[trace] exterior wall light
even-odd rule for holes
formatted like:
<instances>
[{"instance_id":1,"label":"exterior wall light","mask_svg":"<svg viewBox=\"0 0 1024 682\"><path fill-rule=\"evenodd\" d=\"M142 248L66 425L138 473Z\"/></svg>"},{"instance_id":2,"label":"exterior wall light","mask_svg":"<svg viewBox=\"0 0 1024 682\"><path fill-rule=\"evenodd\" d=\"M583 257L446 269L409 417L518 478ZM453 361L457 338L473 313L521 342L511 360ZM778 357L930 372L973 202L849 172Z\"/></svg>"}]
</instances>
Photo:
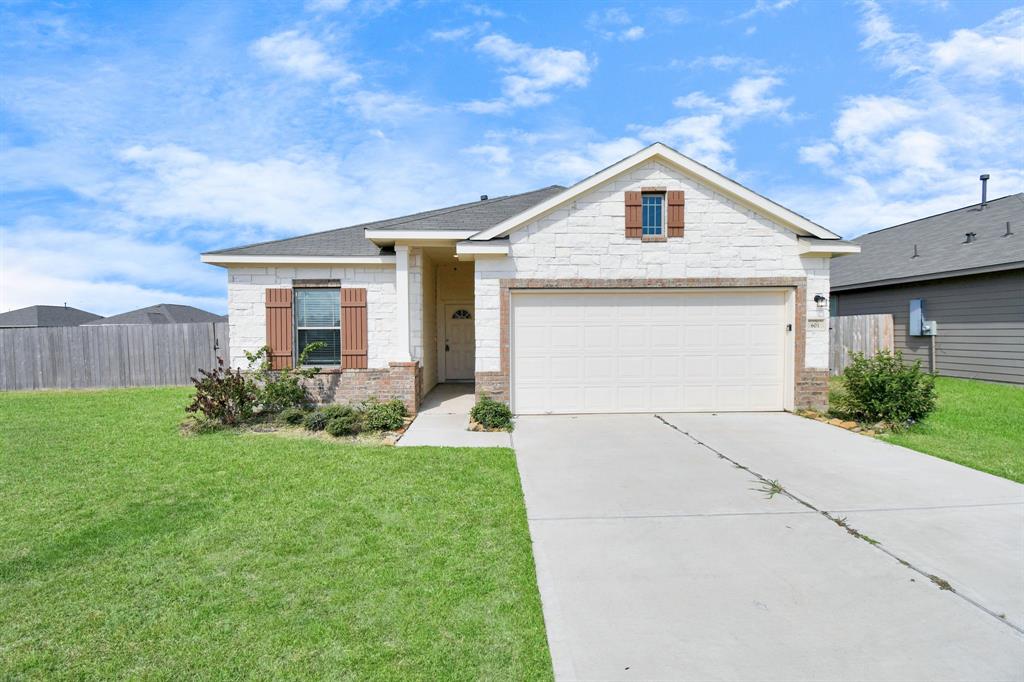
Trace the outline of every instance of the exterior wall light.
<instances>
[{"instance_id":1,"label":"exterior wall light","mask_svg":"<svg viewBox=\"0 0 1024 682\"><path fill-rule=\"evenodd\" d=\"M826 307L828 299L824 295L819 293L814 296L814 301L818 309L822 309Z\"/></svg>"}]
</instances>

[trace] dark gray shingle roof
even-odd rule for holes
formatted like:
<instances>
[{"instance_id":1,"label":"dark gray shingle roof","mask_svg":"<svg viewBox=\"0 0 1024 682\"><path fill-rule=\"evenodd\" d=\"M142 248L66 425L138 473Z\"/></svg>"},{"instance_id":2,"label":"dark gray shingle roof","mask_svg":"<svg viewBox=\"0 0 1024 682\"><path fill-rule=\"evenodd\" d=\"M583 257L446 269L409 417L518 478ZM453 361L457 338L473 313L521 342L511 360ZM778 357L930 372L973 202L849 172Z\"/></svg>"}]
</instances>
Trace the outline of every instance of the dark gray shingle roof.
<instances>
[{"instance_id":1,"label":"dark gray shingle roof","mask_svg":"<svg viewBox=\"0 0 1024 682\"><path fill-rule=\"evenodd\" d=\"M192 306L173 304L158 304L146 307L90 322L86 325L148 324L193 323L209 322L213 323L226 321L224 316L220 316Z\"/></svg>"},{"instance_id":2,"label":"dark gray shingle roof","mask_svg":"<svg viewBox=\"0 0 1024 682\"><path fill-rule=\"evenodd\" d=\"M102 319L101 316L72 307L61 306L37 305L6 312L0 314L0 328L9 327L44 327L77 326L95 320Z\"/></svg>"},{"instance_id":3,"label":"dark gray shingle roof","mask_svg":"<svg viewBox=\"0 0 1024 682\"><path fill-rule=\"evenodd\" d=\"M996 266L1024 261L1024 192L989 201L984 208L977 204L862 235L852 241L861 246L861 253L833 259L831 265L831 287L836 288L902 279L945 275L951 272ZM976 232L976 239L970 243L964 243L967 232ZM1004 237L1007 221L1011 226L1014 236ZM916 243L918 256L912 257Z\"/></svg>"},{"instance_id":4,"label":"dark gray shingle roof","mask_svg":"<svg viewBox=\"0 0 1024 682\"><path fill-rule=\"evenodd\" d=\"M213 255L306 256L374 256L380 254L381 248L364 238L364 230L464 230L468 235L496 225L564 191L564 187L555 185L534 191L472 202L410 215L330 230L297 237L208 252Z\"/></svg>"}]
</instances>

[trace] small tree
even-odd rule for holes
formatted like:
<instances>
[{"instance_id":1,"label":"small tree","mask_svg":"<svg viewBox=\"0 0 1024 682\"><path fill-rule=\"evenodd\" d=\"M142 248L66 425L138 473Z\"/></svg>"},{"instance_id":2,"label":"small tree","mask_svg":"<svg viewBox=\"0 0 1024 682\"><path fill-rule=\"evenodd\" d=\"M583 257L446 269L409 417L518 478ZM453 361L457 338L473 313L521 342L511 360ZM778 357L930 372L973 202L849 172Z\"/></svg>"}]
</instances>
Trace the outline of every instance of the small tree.
<instances>
[{"instance_id":1,"label":"small tree","mask_svg":"<svg viewBox=\"0 0 1024 682\"><path fill-rule=\"evenodd\" d=\"M192 413L201 413L209 419L228 425L237 424L252 417L257 401L257 393L255 388L240 371L226 368L223 358L217 357L217 368L210 370L199 369L202 378L191 378L196 390L192 402L186 407L186 411Z\"/></svg>"},{"instance_id":2,"label":"small tree","mask_svg":"<svg viewBox=\"0 0 1024 682\"><path fill-rule=\"evenodd\" d=\"M910 365L905 364L899 351L894 354L883 351L870 358L865 357L863 353L854 353L852 362L843 373L844 389L841 409L860 421L885 422L894 428L901 428L912 422L920 421L934 410L936 401L934 376L921 371L919 360Z\"/></svg>"},{"instance_id":3,"label":"small tree","mask_svg":"<svg viewBox=\"0 0 1024 682\"><path fill-rule=\"evenodd\" d=\"M309 403L309 398L302 380L311 378L320 372L320 367L306 367L305 363L309 354L327 345L319 341L307 345L300 354L295 367L275 370L271 368L271 348L265 345L254 353L244 351L249 364L250 377L255 383L259 403L265 412L279 412L290 407L303 407Z\"/></svg>"}]
</instances>

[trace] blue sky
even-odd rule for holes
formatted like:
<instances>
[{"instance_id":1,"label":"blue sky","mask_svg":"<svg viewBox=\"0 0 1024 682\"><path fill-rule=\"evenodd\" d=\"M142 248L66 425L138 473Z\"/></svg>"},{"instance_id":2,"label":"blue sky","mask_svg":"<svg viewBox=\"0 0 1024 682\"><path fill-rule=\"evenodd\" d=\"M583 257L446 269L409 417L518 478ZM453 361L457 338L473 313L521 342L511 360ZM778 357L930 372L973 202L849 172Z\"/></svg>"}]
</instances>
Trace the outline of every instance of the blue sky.
<instances>
[{"instance_id":1,"label":"blue sky","mask_svg":"<svg viewBox=\"0 0 1024 682\"><path fill-rule=\"evenodd\" d=\"M809 2L805 0L747 0L731 3L422 2L415 0L309 0L305 3L205 2L0 2L0 310L63 302L105 315L157 302L188 303L223 312L225 271L197 262L201 251L299 234L475 199L575 181L658 139L847 236L978 201L978 173L991 172L990 195L999 196L1024 189L1024 8L1003 2Z\"/></svg>"}]
</instances>

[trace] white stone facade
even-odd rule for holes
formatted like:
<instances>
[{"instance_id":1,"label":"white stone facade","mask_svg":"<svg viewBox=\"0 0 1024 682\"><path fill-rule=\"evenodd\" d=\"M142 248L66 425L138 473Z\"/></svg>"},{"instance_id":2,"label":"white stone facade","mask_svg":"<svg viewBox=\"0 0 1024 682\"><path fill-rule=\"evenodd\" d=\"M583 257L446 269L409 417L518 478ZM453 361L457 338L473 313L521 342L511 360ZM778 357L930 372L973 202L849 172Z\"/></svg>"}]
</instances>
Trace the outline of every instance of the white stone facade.
<instances>
[{"instance_id":1,"label":"white stone facade","mask_svg":"<svg viewBox=\"0 0 1024 682\"><path fill-rule=\"evenodd\" d=\"M807 311L815 311L814 294L829 292L829 259L825 257L801 257L796 234L667 165L652 160L600 186L562 208L510 234L510 256L503 258L479 258L475 265L476 346L476 371L483 372L500 371L500 331L499 280L505 278L575 278L598 279L807 277ZM655 243L625 238L625 191L639 191L646 186L685 191L685 236ZM828 368L828 321L819 329L806 329L805 367Z\"/></svg>"},{"instance_id":2,"label":"white stone facade","mask_svg":"<svg viewBox=\"0 0 1024 682\"><path fill-rule=\"evenodd\" d=\"M396 357L397 312L395 270L390 264L381 266L293 267L267 267L231 266L228 272L228 307L230 330L230 358L232 367L247 368L244 351L254 352L266 343L265 290L270 287L291 288L295 279L339 279L342 287L367 288L368 364L369 368L386 368Z\"/></svg>"}]
</instances>

